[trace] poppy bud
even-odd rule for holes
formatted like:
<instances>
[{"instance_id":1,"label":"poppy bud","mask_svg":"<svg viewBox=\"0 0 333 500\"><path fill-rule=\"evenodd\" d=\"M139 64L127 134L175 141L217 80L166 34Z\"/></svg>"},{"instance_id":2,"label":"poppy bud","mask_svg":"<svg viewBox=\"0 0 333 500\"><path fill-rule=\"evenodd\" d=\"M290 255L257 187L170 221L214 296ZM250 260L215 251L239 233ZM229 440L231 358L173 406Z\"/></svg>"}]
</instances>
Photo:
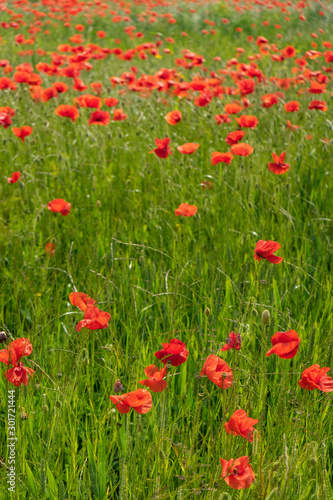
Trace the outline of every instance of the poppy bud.
<instances>
[{"instance_id":1,"label":"poppy bud","mask_svg":"<svg viewBox=\"0 0 333 500\"><path fill-rule=\"evenodd\" d=\"M61 378L62 376L62 374L59 370L58 374L58 378Z\"/></svg>"},{"instance_id":2,"label":"poppy bud","mask_svg":"<svg viewBox=\"0 0 333 500\"><path fill-rule=\"evenodd\" d=\"M175 426L174 431L175 436L179 436L180 434L180 432L177 426L176 428Z\"/></svg>"},{"instance_id":3,"label":"poppy bud","mask_svg":"<svg viewBox=\"0 0 333 500\"><path fill-rule=\"evenodd\" d=\"M121 422L117 422L117 425L120 429L122 425L122 423Z\"/></svg>"},{"instance_id":4,"label":"poppy bud","mask_svg":"<svg viewBox=\"0 0 333 500\"><path fill-rule=\"evenodd\" d=\"M7 337L6 333L4 332L0 332L0 343L2 343L6 341Z\"/></svg>"},{"instance_id":5,"label":"poppy bud","mask_svg":"<svg viewBox=\"0 0 333 500\"><path fill-rule=\"evenodd\" d=\"M316 467L317 465L317 458L314 456L312 456L309 460L308 462L311 467Z\"/></svg>"},{"instance_id":6,"label":"poppy bud","mask_svg":"<svg viewBox=\"0 0 333 500\"><path fill-rule=\"evenodd\" d=\"M210 310L207 306L204 312L207 317L209 317L210 313Z\"/></svg>"},{"instance_id":7,"label":"poppy bud","mask_svg":"<svg viewBox=\"0 0 333 500\"><path fill-rule=\"evenodd\" d=\"M62 406L62 402L59 400L58 399L55 403L55 407L57 408L61 408Z\"/></svg>"},{"instance_id":8,"label":"poppy bud","mask_svg":"<svg viewBox=\"0 0 333 500\"><path fill-rule=\"evenodd\" d=\"M47 405L46 404L42 406L41 409L42 413L47 414L49 410Z\"/></svg>"},{"instance_id":9,"label":"poppy bud","mask_svg":"<svg viewBox=\"0 0 333 500\"><path fill-rule=\"evenodd\" d=\"M270 319L270 314L268 310L264 310L262 314L262 321L265 326L269 321Z\"/></svg>"}]
</instances>

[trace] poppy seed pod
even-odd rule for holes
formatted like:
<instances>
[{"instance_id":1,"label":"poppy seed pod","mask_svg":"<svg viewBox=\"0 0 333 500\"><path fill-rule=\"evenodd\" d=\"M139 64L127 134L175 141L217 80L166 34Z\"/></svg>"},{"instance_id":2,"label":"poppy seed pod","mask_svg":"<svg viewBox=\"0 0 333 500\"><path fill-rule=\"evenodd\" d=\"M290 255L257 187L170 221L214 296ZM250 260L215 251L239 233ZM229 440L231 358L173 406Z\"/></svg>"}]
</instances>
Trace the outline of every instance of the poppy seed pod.
<instances>
[{"instance_id":1,"label":"poppy seed pod","mask_svg":"<svg viewBox=\"0 0 333 500\"><path fill-rule=\"evenodd\" d=\"M264 310L262 314L262 321L265 326L269 321L270 319L270 312L268 310Z\"/></svg>"},{"instance_id":2,"label":"poppy seed pod","mask_svg":"<svg viewBox=\"0 0 333 500\"><path fill-rule=\"evenodd\" d=\"M207 306L204 312L207 317L209 317L210 313L210 310Z\"/></svg>"}]
</instances>

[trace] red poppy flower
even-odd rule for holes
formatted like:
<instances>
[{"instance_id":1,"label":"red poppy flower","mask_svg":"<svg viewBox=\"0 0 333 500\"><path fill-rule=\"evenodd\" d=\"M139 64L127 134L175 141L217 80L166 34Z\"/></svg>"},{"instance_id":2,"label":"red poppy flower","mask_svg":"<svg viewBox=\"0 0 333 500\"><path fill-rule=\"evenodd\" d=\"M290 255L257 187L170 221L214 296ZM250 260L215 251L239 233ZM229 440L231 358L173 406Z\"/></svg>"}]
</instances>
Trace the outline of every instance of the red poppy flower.
<instances>
[{"instance_id":1,"label":"red poppy flower","mask_svg":"<svg viewBox=\"0 0 333 500\"><path fill-rule=\"evenodd\" d=\"M182 120L182 115L180 111L176 110L175 110L166 114L165 119L169 125L175 125L178 123Z\"/></svg>"},{"instance_id":2,"label":"red poppy flower","mask_svg":"<svg viewBox=\"0 0 333 500\"><path fill-rule=\"evenodd\" d=\"M21 176L21 173L17 171L18 172L14 172L11 177L8 177L7 180L8 183L12 184L17 182Z\"/></svg>"},{"instance_id":3,"label":"red poppy flower","mask_svg":"<svg viewBox=\"0 0 333 500\"><path fill-rule=\"evenodd\" d=\"M152 153L154 152L159 158L167 158L168 156L173 154L171 151L170 147L168 145L170 142L170 138L159 139L157 138L156 137L155 142L156 146L158 147L153 150L149 152Z\"/></svg>"},{"instance_id":4,"label":"red poppy flower","mask_svg":"<svg viewBox=\"0 0 333 500\"><path fill-rule=\"evenodd\" d=\"M108 125L108 122L109 124L111 118L109 113L105 111L102 111L98 110L91 113L88 123L90 125Z\"/></svg>"},{"instance_id":5,"label":"red poppy flower","mask_svg":"<svg viewBox=\"0 0 333 500\"><path fill-rule=\"evenodd\" d=\"M63 216L67 216L69 213L71 209L71 204L62 199L55 199L48 203L47 208L53 212L60 212Z\"/></svg>"},{"instance_id":6,"label":"red poppy flower","mask_svg":"<svg viewBox=\"0 0 333 500\"><path fill-rule=\"evenodd\" d=\"M0 126L3 126L3 128L8 128L12 123L11 117L10 117L8 113L4 112L0 112Z\"/></svg>"},{"instance_id":7,"label":"red poppy flower","mask_svg":"<svg viewBox=\"0 0 333 500\"><path fill-rule=\"evenodd\" d=\"M256 245L254 252L254 259L259 261L265 259L272 263L277 264L282 262L283 258L273 255L273 253L280 249L281 245L277 242L272 241L268 240L267 241L263 240L259 240Z\"/></svg>"},{"instance_id":8,"label":"red poppy flower","mask_svg":"<svg viewBox=\"0 0 333 500\"><path fill-rule=\"evenodd\" d=\"M294 132L295 131L301 127L299 125L295 125L291 124L291 123L288 119L287 121L287 128L292 131Z\"/></svg>"},{"instance_id":9,"label":"red poppy flower","mask_svg":"<svg viewBox=\"0 0 333 500\"><path fill-rule=\"evenodd\" d=\"M128 115L126 115L123 111L123 109L117 109L113 111L113 120L116 121L121 121L126 119Z\"/></svg>"},{"instance_id":10,"label":"red poppy flower","mask_svg":"<svg viewBox=\"0 0 333 500\"><path fill-rule=\"evenodd\" d=\"M327 102L323 101L313 100L308 107L309 110L316 109L316 110L320 110L324 112L326 112L328 108L326 103Z\"/></svg>"},{"instance_id":11,"label":"red poppy flower","mask_svg":"<svg viewBox=\"0 0 333 500\"><path fill-rule=\"evenodd\" d=\"M230 146L236 144L244 137L245 133L245 131L237 130L238 131L230 132L228 135L225 140Z\"/></svg>"},{"instance_id":12,"label":"red poppy flower","mask_svg":"<svg viewBox=\"0 0 333 500\"><path fill-rule=\"evenodd\" d=\"M155 356L165 364L169 363L173 366L178 366L185 362L186 362L189 353L186 348L186 344L178 339L171 339L170 343L162 343L163 349L155 353Z\"/></svg>"},{"instance_id":13,"label":"red poppy flower","mask_svg":"<svg viewBox=\"0 0 333 500\"><path fill-rule=\"evenodd\" d=\"M93 108L98 109L102 106L103 102L101 98L97 96L89 94L85 94L78 97L74 99L74 103L77 104L82 107L87 108Z\"/></svg>"},{"instance_id":14,"label":"red poppy flower","mask_svg":"<svg viewBox=\"0 0 333 500\"><path fill-rule=\"evenodd\" d=\"M310 84L310 88L307 89L309 93L317 94L326 93L326 84L324 83L320 83L316 81L311 81Z\"/></svg>"},{"instance_id":15,"label":"red poppy flower","mask_svg":"<svg viewBox=\"0 0 333 500\"><path fill-rule=\"evenodd\" d=\"M63 82L59 81L60 82L56 82L52 83L52 87L54 87L57 91L59 93L63 93L67 92L68 88L68 85Z\"/></svg>"},{"instance_id":16,"label":"red poppy flower","mask_svg":"<svg viewBox=\"0 0 333 500\"><path fill-rule=\"evenodd\" d=\"M185 154L191 154L195 152L200 146L200 144L196 143L186 143L182 145L177 147L177 149L180 153Z\"/></svg>"},{"instance_id":17,"label":"red poppy flower","mask_svg":"<svg viewBox=\"0 0 333 500\"><path fill-rule=\"evenodd\" d=\"M30 368L25 368L19 360L24 356L29 356L32 352L33 348L29 340L25 338L15 339L6 349L0 351L0 362L6 363L9 368L10 363L13 367L5 372L5 376L9 382L13 384L17 387L22 384L27 385L28 381L28 375L32 376L35 372Z\"/></svg>"},{"instance_id":18,"label":"red poppy flower","mask_svg":"<svg viewBox=\"0 0 333 500\"><path fill-rule=\"evenodd\" d=\"M25 142L25 137L29 136L32 133L33 129L32 127L28 126L24 126L20 129L19 127L13 127L12 130L13 133L24 142Z\"/></svg>"},{"instance_id":19,"label":"red poppy flower","mask_svg":"<svg viewBox=\"0 0 333 500\"><path fill-rule=\"evenodd\" d=\"M50 99L55 98L57 97L58 93L56 89L52 85L52 87L44 89L41 93L41 100L44 102L48 102Z\"/></svg>"},{"instance_id":20,"label":"red poppy flower","mask_svg":"<svg viewBox=\"0 0 333 500\"><path fill-rule=\"evenodd\" d=\"M217 125L220 125L222 123L231 123L231 118L230 118L228 113L223 114L215 115L215 119L217 123Z\"/></svg>"},{"instance_id":21,"label":"red poppy flower","mask_svg":"<svg viewBox=\"0 0 333 500\"><path fill-rule=\"evenodd\" d=\"M230 165L231 162L233 158L233 154L230 152L223 153L219 152L215 151L217 152L212 152L211 160L211 164L214 165L215 165L221 162Z\"/></svg>"},{"instance_id":22,"label":"red poppy flower","mask_svg":"<svg viewBox=\"0 0 333 500\"><path fill-rule=\"evenodd\" d=\"M252 419L248 417L246 411L241 409L234 412L229 421L224 424L226 432L230 434L241 436L248 440L251 443L253 443L253 432L254 430L253 425L258 424L258 419Z\"/></svg>"},{"instance_id":23,"label":"red poppy flower","mask_svg":"<svg viewBox=\"0 0 333 500\"><path fill-rule=\"evenodd\" d=\"M251 145L244 143L238 143L231 146L231 152L235 155L248 157L249 155L253 153L254 149Z\"/></svg>"},{"instance_id":24,"label":"red poppy flower","mask_svg":"<svg viewBox=\"0 0 333 500\"><path fill-rule=\"evenodd\" d=\"M51 257L54 254L55 250L55 244L51 242L47 244L46 243L45 249L46 253L48 253Z\"/></svg>"},{"instance_id":25,"label":"red poppy flower","mask_svg":"<svg viewBox=\"0 0 333 500\"><path fill-rule=\"evenodd\" d=\"M109 97L110 98L105 98L104 101L105 105L109 107L113 107L117 105L119 102L119 100L115 98Z\"/></svg>"},{"instance_id":26,"label":"red poppy flower","mask_svg":"<svg viewBox=\"0 0 333 500\"><path fill-rule=\"evenodd\" d=\"M202 369L200 376L206 375L212 382L220 388L226 389L230 387L233 381L233 377L232 370L224 360L217 356L210 354L207 358Z\"/></svg>"},{"instance_id":27,"label":"red poppy flower","mask_svg":"<svg viewBox=\"0 0 333 500\"><path fill-rule=\"evenodd\" d=\"M160 370L154 365L149 365L144 371L148 378L139 382L139 383L148 387L154 392L162 392L167 386L167 381L162 379L166 376L166 367L164 367Z\"/></svg>"},{"instance_id":28,"label":"red poppy flower","mask_svg":"<svg viewBox=\"0 0 333 500\"><path fill-rule=\"evenodd\" d=\"M208 105L212 100L213 96L212 92L208 90L205 90L200 93L200 94L194 101L195 106L204 107Z\"/></svg>"},{"instance_id":29,"label":"red poppy flower","mask_svg":"<svg viewBox=\"0 0 333 500\"><path fill-rule=\"evenodd\" d=\"M219 458L222 466L222 473L221 478L224 479L227 484L234 489L245 489L249 488L255 479L255 475L253 471L252 467L249 463L249 456L243 456L237 459L230 459L229 461Z\"/></svg>"},{"instance_id":30,"label":"red poppy flower","mask_svg":"<svg viewBox=\"0 0 333 500\"><path fill-rule=\"evenodd\" d=\"M226 105L225 105L224 109L226 113L231 114L238 114L244 108L238 104L234 103L230 103Z\"/></svg>"},{"instance_id":31,"label":"red poppy flower","mask_svg":"<svg viewBox=\"0 0 333 500\"><path fill-rule=\"evenodd\" d=\"M241 336L239 333L235 334L232 330L229 335L229 338L227 339L226 340L227 343L222 347L221 351L226 351L232 348L236 350L239 350L241 347Z\"/></svg>"},{"instance_id":32,"label":"red poppy flower","mask_svg":"<svg viewBox=\"0 0 333 500\"><path fill-rule=\"evenodd\" d=\"M111 400L116 406L116 407L120 413L125 414L129 412L132 407L137 413L141 414L145 414L151 409L152 405L152 398L151 394L148 390L142 389L137 389L137 390L118 396L111 395L109 396Z\"/></svg>"},{"instance_id":33,"label":"red poppy flower","mask_svg":"<svg viewBox=\"0 0 333 500\"><path fill-rule=\"evenodd\" d=\"M277 332L273 335L271 339L273 346L265 355L268 356L275 354L284 359L288 359L292 358L297 354L299 347L300 341L301 341L296 332L292 330L287 331L289 332Z\"/></svg>"},{"instance_id":34,"label":"red poppy flower","mask_svg":"<svg viewBox=\"0 0 333 500\"><path fill-rule=\"evenodd\" d=\"M236 117L235 119L241 128L249 128L253 129L257 127L258 123L259 123L257 117L250 115L241 115L240 117Z\"/></svg>"},{"instance_id":35,"label":"red poppy flower","mask_svg":"<svg viewBox=\"0 0 333 500\"><path fill-rule=\"evenodd\" d=\"M279 156L274 153L272 153L273 158L275 162L269 162L268 165L269 170L273 173L280 175L285 173L289 170L290 166L289 164L283 162L286 154L286 152L282 152Z\"/></svg>"},{"instance_id":36,"label":"red poppy flower","mask_svg":"<svg viewBox=\"0 0 333 500\"><path fill-rule=\"evenodd\" d=\"M66 117L70 118L74 123L76 120L79 116L79 112L76 107L69 105L59 105L55 110L55 114L62 117Z\"/></svg>"},{"instance_id":37,"label":"red poppy flower","mask_svg":"<svg viewBox=\"0 0 333 500\"><path fill-rule=\"evenodd\" d=\"M278 103L279 98L278 97L276 94L267 94L263 96L261 96L262 103L262 107L267 108L269 108Z\"/></svg>"},{"instance_id":38,"label":"red poppy flower","mask_svg":"<svg viewBox=\"0 0 333 500\"><path fill-rule=\"evenodd\" d=\"M178 216L182 215L187 217L196 215L197 210L197 206L193 205L190 205L186 203L183 203L179 205L178 209L175 210L175 215Z\"/></svg>"},{"instance_id":39,"label":"red poppy flower","mask_svg":"<svg viewBox=\"0 0 333 500\"><path fill-rule=\"evenodd\" d=\"M298 112L300 108L300 103L297 101L290 101L284 104L285 111L288 113L293 112Z\"/></svg>"},{"instance_id":40,"label":"red poppy flower","mask_svg":"<svg viewBox=\"0 0 333 500\"><path fill-rule=\"evenodd\" d=\"M283 49L283 53L284 57L289 58L295 57L296 55L296 49L291 45L290 45Z\"/></svg>"},{"instance_id":41,"label":"red poppy flower","mask_svg":"<svg viewBox=\"0 0 333 500\"><path fill-rule=\"evenodd\" d=\"M316 364L309 367L303 371L301 380L298 383L300 387L304 389L311 390L318 389L324 392L333 392L333 379L325 374L331 369L328 367L320 368L320 365Z\"/></svg>"},{"instance_id":42,"label":"red poppy flower","mask_svg":"<svg viewBox=\"0 0 333 500\"><path fill-rule=\"evenodd\" d=\"M95 300L91 298L86 294L81 292L73 292L69 295L69 299L72 304L77 307L82 311L86 311L88 305L93 305L95 304Z\"/></svg>"},{"instance_id":43,"label":"red poppy flower","mask_svg":"<svg viewBox=\"0 0 333 500\"><path fill-rule=\"evenodd\" d=\"M107 312L102 311L89 302L85 311L84 318L76 326L76 331L80 331L84 327L90 330L104 329L108 327L108 322L110 319L111 315Z\"/></svg>"}]
</instances>

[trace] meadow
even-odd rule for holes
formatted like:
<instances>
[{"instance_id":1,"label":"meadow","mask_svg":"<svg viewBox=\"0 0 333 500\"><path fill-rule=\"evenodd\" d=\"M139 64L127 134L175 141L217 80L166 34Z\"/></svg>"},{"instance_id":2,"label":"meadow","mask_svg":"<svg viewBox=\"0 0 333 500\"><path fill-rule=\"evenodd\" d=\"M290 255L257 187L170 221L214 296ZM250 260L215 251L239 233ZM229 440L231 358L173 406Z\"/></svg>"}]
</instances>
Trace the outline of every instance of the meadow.
<instances>
[{"instance_id":1,"label":"meadow","mask_svg":"<svg viewBox=\"0 0 333 500\"><path fill-rule=\"evenodd\" d=\"M74 0L0 1L0 331L0 440L0 499L181 500L199 498L210 500L328 500L333 498L333 336L332 255L333 71L332 6L330 1L279 2L246 0L215 2Z\"/></svg>"}]
</instances>

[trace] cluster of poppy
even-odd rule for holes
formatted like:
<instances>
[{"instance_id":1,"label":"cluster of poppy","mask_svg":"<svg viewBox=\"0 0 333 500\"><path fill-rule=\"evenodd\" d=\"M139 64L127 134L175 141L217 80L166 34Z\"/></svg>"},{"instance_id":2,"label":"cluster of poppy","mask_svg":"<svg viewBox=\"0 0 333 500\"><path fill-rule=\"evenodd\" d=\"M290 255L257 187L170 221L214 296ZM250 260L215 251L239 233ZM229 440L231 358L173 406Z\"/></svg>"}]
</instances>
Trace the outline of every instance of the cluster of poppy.
<instances>
[{"instance_id":1,"label":"cluster of poppy","mask_svg":"<svg viewBox=\"0 0 333 500\"><path fill-rule=\"evenodd\" d=\"M134 66L119 76L109 77L113 89L117 87L119 96L129 92L137 92L143 97L149 97L154 91L190 101L197 107L206 107L215 99L234 99L224 105L224 113L214 115L217 126L232 123L232 117L253 106L248 97L269 82L279 89L299 88L298 94L325 94L333 68L323 66L321 70L314 71L309 68L310 61L324 57L327 64L333 63L332 43L322 42L326 51L310 50L296 57L298 51L291 45L280 49L263 36L258 36L255 43L260 53L248 55L248 64L238 61L245 51L241 46L237 48L235 57L226 62L226 68L210 72L210 77L189 73L186 81L176 69L162 68L153 74L138 75L138 68ZM150 56L160 58L159 51L164 43L161 39L153 43L144 43L124 51L119 47L105 48L93 43L84 43L84 25L76 24L75 29L78 33L70 37L70 43L60 44L52 54L38 48L35 54L50 57L50 61L36 63L37 74L31 63L23 63L13 68L9 60L0 60L4 73L0 80L0 90L15 91L19 85L26 85L32 100L46 103L68 92L70 86L62 81L54 81L50 87L44 88L41 73L49 78L70 79L72 91L80 93L90 88L81 78L81 73L93 70L92 62L112 56L122 61L130 61L135 57L142 61ZM82 94L72 100L73 104L59 104L54 111L57 116L69 118L74 124L80 115L79 109L86 108L92 109L88 125L108 125L111 120L110 112L99 109L104 105L110 108L118 106L119 99L112 97L101 98L103 87L102 82L91 82L90 87L96 95ZM235 156L249 157L255 149L244 140L246 129L255 130L260 122L255 115L242 114L234 116L238 129L227 134L225 141L231 151L214 151L211 155L211 165L222 163L229 165ZM12 367L5 372L6 379L16 386L26 384L35 371L22 365L20 358L31 354L32 348L29 340L23 338L14 340L6 349L0 351L0 362ZM70 302L84 313L84 317L76 326L77 332L84 328L94 330L108 328L110 314L97 308L95 300L82 293L74 292L69 295ZM237 459L221 460L223 479L234 489L249 488L256 477L246 455ZM131 408L142 415L152 408L152 396L148 389L138 389L131 392L109 397L120 413L128 413ZM233 383L232 370L224 360L211 354L205 361L200 376L205 376L221 389L228 389ZM90 25L92 16L111 14L113 23L130 22L131 4L119 5L120 14L100 2L75 3L75 15L84 11ZM293 358L298 352L300 339L294 330L286 332L276 332L271 339L273 347L266 352L267 357L275 354L284 359ZM312 365L303 371L299 385L303 389L333 392L333 380L327 376L328 368ZM238 409L225 424L225 431L253 442L254 426L259 420L249 418L244 409ZM154 356L166 365L178 366L185 362L189 354L184 343L178 339L173 339L164 345ZM44 24L45 12L39 12L35 3L15 2L15 10L24 4L24 11L32 14L35 18L29 29L29 39L22 34L15 35L16 45L31 45L36 43L36 35ZM161 392L167 388L167 366L160 369L153 364L146 367L144 371L146 378L138 382L153 392ZM304 106L298 100L284 101L284 92L278 90L260 96L262 108L267 110L282 103L286 113L298 113ZM279 64L292 59L295 63L291 78L267 77L257 64L266 57ZM181 58L176 56L173 63L183 71L198 68L206 73L204 56L184 48ZM254 260L264 259L278 265L283 259L273 254L281 248L278 242L259 240L254 251ZM42 6L47 10L49 18L56 18L69 28L73 5L69 2L60 3L55 7L53 1L45 1ZM171 25L176 22L171 13L159 13L150 4L138 17L138 22L155 23L158 17L164 17ZM277 155L273 152L273 162L268 162L268 168L273 174L280 175L288 171L291 165L284 163L286 152ZM172 154L169 138L155 138L156 148L150 151L163 160ZM24 26L23 20L4 4L0 10L9 14L12 21L0 23L3 29L18 29ZM71 211L71 204L63 199L54 199L46 207L65 216ZM10 127L16 111L6 106L0 108L0 126L6 129ZM241 348L241 334L231 332L221 351ZM183 203L175 211L176 216L190 217L196 214L197 206ZM33 127L25 126L12 128L12 132L23 142L33 131ZM179 109L166 114L165 121L173 127L181 122L183 117ZM176 148L182 154L191 155L201 146L196 143L186 143ZM327 102L313 99L305 108L327 112ZM124 31L130 40L145 36L133 26L127 26ZM121 108L113 110L113 121L124 121L128 116ZM12 185L20 179L21 173L15 172L6 180ZM55 243L48 243L45 248L50 256L55 252ZM293 7L289 1L287 6L301 12L305 4L299 2ZM277 7L288 14L286 5L268 3L269 8ZM300 127L287 120L287 128L294 132ZM243 5L244 10L260 3L256 0ZM99 30L95 35L104 40L108 34ZM171 4L166 0L159 0L158 4L166 7ZM211 183L202 180L202 187L211 188ZM20 52L21 55L32 55L34 50ZM122 386L116 383L115 392L123 391ZM164 54L171 54L170 48L164 48ZM213 21L206 19L205 24L215 25ZM165 42L173 44L174 40L168 37ZM253 36L248 36L249 44L254 42ZM221 22L228 25L229 19L223 18ZM221 62L221 57L214 57L215 62ZM242 10L236 1L235 10ZM301 21L306 21L305 16L300 14ZM313 49L317 49L317 44L312 42ZM235 30L241 33L242 27ZM211 30L213 36L217 31Z\"/></svg>"}]
</instances>

